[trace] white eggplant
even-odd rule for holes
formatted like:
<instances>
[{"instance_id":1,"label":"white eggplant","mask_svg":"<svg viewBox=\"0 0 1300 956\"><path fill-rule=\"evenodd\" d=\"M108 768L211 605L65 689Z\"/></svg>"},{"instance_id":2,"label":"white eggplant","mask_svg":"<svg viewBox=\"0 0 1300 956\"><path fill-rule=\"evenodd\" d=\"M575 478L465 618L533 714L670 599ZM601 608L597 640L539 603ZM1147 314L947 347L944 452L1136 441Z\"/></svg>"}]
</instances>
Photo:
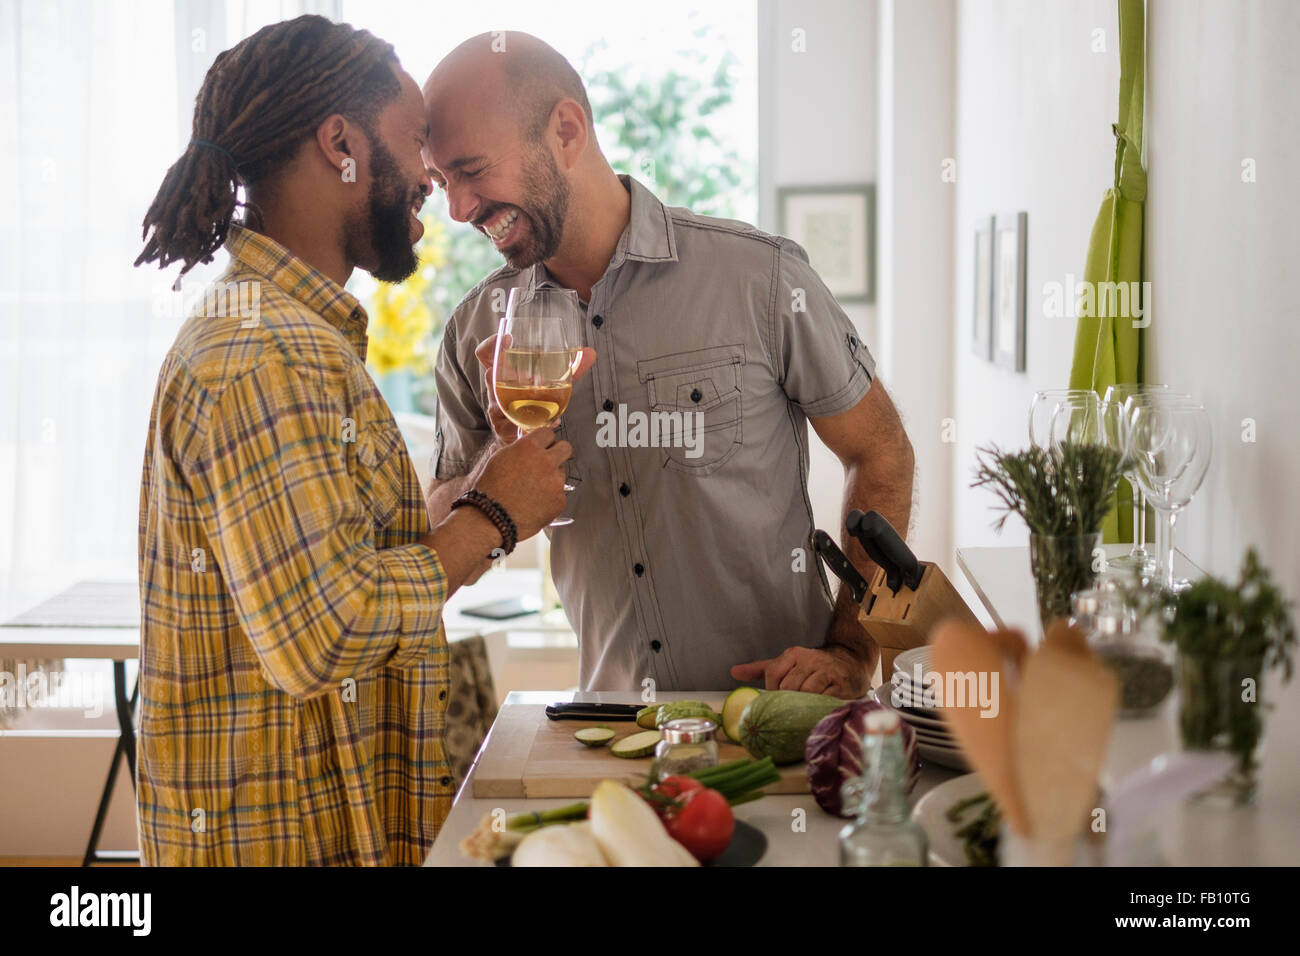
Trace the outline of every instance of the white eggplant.
<instances>
[{"instance_id":1,"label":"white eggplant","mask_svg":"<svg viewBox=\"0 0 1300 956\"><path fill-rule=\"evenodd\" d=\"M591 798L589 818L593 835L610 864L616 866L662 867L669 866L699 866L698 861L680 844L671 837L652 808L633 790L615 781L605 780L597 786Z\"/></svg>"},{"instance_id":2,"label":"white eggplant","mask_svg":"<svg viewBox=\"0 0 1300 956\"><path fill-rule=\"evenodd\" d=\"M544 826L526 835L514 850L510 864L515 867L604 867L610 865L593 835L591 824L585 821L571 824L559 824Z\"/></svg>"}]
</instances>

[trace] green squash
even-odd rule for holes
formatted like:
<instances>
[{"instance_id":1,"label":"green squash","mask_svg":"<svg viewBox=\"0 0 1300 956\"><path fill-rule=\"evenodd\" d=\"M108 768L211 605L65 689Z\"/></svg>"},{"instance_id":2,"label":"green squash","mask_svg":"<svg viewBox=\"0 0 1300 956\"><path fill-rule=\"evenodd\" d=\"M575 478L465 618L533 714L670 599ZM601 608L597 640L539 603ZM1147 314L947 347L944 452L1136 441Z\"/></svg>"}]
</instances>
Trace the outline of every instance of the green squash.
<instances>
[{"instance_id":1,"label":"green squash","mask_svg":"<svg viewBox=\"0 0 1300 956\"><path fill-rule=\"evenodd\" d=\"M720 725L722 721L708 704L699 701L689 700L681 700L662 704L659 708L656 717L655 726L661 728L671 720L690 718L702 718L712 720L715 725Z\"/></svg>"},{"instance_id":2,"label":"green squash","mask_svg":"<svg viewBox=\"0 0 1300 956\"><path fill-rule=\"evenodd\" d=\"M752 757L759 759L770 756L775 764L795 763L804 760L806 742L816 725L831 712L844 704L843 700L832 696L794 691L768 691L757 696L747 705L740 719L739 730L740 741Z\"/></svg>"}]
</instances>

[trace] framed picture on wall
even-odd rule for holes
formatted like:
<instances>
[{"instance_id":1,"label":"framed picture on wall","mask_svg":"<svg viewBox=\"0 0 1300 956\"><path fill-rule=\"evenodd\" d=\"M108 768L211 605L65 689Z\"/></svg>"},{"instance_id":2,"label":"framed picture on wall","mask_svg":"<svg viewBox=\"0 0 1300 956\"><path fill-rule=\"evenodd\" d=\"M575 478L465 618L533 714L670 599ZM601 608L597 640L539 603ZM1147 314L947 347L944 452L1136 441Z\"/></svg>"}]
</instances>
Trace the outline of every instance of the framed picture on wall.
<instances>
[{"instance_id":1,"label":"framed picture on wall","mask_svg":"<svg viewBox=\"0 0 1300 956\"><path fill-rule=\"evenodd\" d=\"M994 278L993 259L994 217L988 216L976 220L974 251L974 298L972 308L973 321L972 328L972 350L979 357L990 361L993 357L993 334L992 330Z\"/></svg>"},{"instance_id":2,"label":"framed picture on wall","mask_svg":"<svg viewBox=\"0 0 1300 956\"><path fill-rule=\"evenodd\" d=\"M842 303L871 303L875 301L875 184L859 185L782 187L778 189L779 232L802 246L808 254L810 263L835 297Z\"/></svg>"},{"instance_id":3,"label":"framed picture on wall","mask_svg":"<svg viewBox=\"0 0 1300 956\"><path fill-rule=\"evenodd\" d=\"M994 221L993 258L994 266L993 324L994 360L997 365L1019 372L1025 372L1027 212L1017 212L995 216Z\"/></svg>"}]
</instances>

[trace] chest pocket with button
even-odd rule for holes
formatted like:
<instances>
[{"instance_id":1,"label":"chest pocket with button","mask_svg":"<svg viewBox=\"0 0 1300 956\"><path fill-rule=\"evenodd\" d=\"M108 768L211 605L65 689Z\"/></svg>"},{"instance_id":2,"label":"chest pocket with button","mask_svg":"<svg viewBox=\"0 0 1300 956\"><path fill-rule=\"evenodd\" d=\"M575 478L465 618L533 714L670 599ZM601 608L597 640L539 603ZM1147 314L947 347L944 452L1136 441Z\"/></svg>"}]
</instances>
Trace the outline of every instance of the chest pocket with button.
<instances>
[{"instance_id":1,"label":"chest pocket with button","mask_svg":"<svg viewBox=\"0 0 1300 956\"><path fill-rule=\"evenodd\" d=\"M741 386L741 369L745 362L744 345L737 344L711 347L667 355L637 363L638 378L646 387L651 420L648 424L651 435L658 433L661 448L666 457L665 467L700 477L712 474L738 451L742 443L743 398Z\"/></svg>"},{"instance_id":2,"label":"chest pocket with button","mask_svg":"<svg viewBox=\"0 0 1300 956\"><path fill-rule=\"evenodd\" d=\"M402 440L394 423L380 420L369 423L357 436L354 475L358 489L372 516L376 530L384 528L392 521L402 495L402 471L397 454Z\"/></svg>"}]
</instances>

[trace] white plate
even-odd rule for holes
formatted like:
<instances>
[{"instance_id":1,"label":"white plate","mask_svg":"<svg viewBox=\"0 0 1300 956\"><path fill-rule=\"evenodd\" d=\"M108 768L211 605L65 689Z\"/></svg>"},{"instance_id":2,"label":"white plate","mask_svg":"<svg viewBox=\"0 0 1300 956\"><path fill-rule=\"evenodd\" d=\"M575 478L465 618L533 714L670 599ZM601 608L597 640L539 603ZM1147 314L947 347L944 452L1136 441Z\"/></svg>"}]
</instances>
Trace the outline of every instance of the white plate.
<instances>
[{"instance_id":1,"label":"white plate","mask_svg":"<svg viewBox=\"0 0 1300 956\"><path fill-rule=\"evenodd\" d=\"M893 671L902 673L909 681L918 663L923 674L931 669L929 646L921 646L904 651L895 658L893 664Z\"/></svg>"},{"instance_id":2,"label":"white plate","mask_svg":"<svg viewBox=\"0 0 1300 956\"><path fill-rule=\"evenodd\" d=\"M891 688L887 685L883 685L872 692L875 699L888 709L895 710L902 721L911 724L916 728L924 728L945 733L950 735L949 727L937 716L939 711L928 711L925 716L895 707L891 698ZM900 700L905 702L907 697L900 694ZM936 716L927 716L931 714Z\"/></svg>"},{"instance_id":3,"label":"white plate","mask_svg":"<svg viewBox=\"0 0 1300 956\"><path fill-rule=\"evenodd\" d=\"M912 729L918 743L925 743L934 746L950 747L955 749L959 746L955 738L913 727Z\"/></svg>"},{"instance_id":4,"label":"white plate","mask_svg":"<svg viewBox=\"0 0 1300 956\"><path fill-rule=\"evenodd\" d=\"M970 769L959 749L948 747L941 747L925 743L917 739L917 749L923 760L952 769L966 771Z\"/></svg>"},{"instance_id":5,"label":"white plate","mask_svg":"<svg viewBox=\"0 0 1300 956\"><path fill-rule=\"evenodd\" d=\"M912 818L926 831L929 844L930 865L962 867L968 866L961 838L955 835L962 824L949 821L946 816L947 810L957 802L988 789L977 774L972 773L943 782L931 789L916 804Z\"/></svg>"}]
</instances>

